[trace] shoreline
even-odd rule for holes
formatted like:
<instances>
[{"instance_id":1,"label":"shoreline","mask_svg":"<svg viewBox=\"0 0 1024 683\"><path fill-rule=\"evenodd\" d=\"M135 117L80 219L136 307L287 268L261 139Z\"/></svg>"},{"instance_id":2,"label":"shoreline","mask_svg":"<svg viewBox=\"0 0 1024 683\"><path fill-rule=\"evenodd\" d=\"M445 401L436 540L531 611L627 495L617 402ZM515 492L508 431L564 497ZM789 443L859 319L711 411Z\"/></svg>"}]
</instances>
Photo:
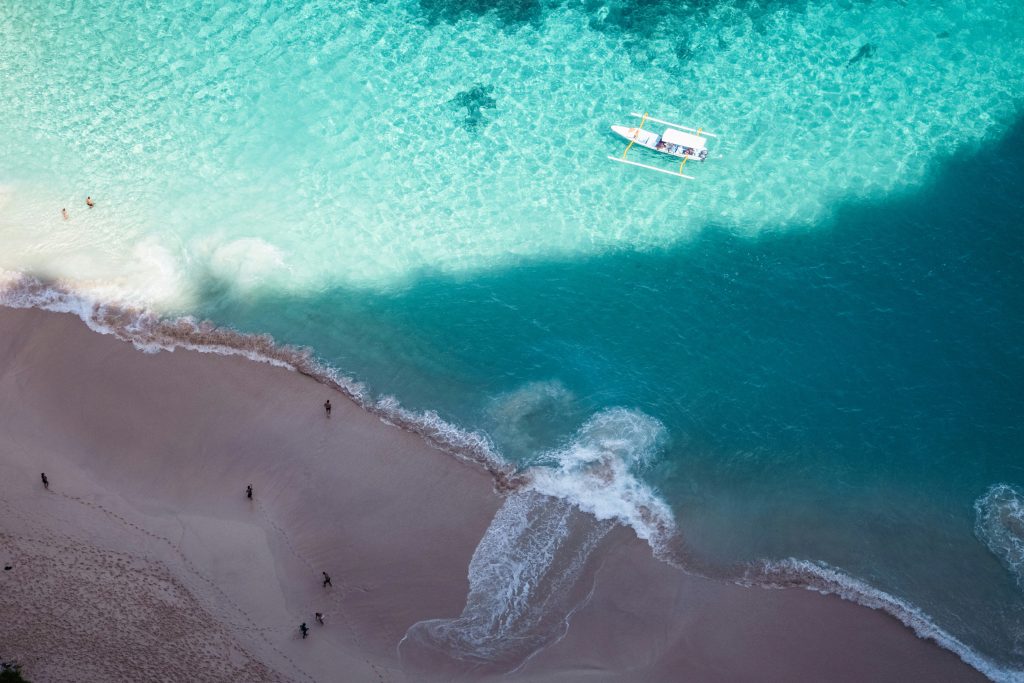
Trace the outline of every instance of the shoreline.
<instances>
[{"instance_id":1,"label":"shoreline","mask_svg":"<svg viewBox=\"0 0 1024 683\"><path fill-rule=\"evenodd\" d=\"M214 681L226 660L253 680L333 680L341 670L352 680L416 680L442 671L405 671L396 648L411 625L424 620L456 617L466 604L467 568L490 524L506 501L495 490L514 491L507 469L496 472L451 457L426 441L432 437L388 425L339 385L352 401L338 401L328 421L319 406L331 390L306 373L248 359L187 350L149 355L112 336L93 334L79 318L35 309L0 308L0 469L0 500L5 508L0 559L25 558L1 576L0 621L32 637L3 632L4 658L21 660L29 680L62 680L51 658L58 645L72 668L100 651L130 672L133 664L168 667L205 649L190 632L207 628L218 644L205 662ZM674 680L683 675L700 680L754 680L828 677L834 680L983 680L951 652L919 638L886 613L808 591L746 588L695 577L654 558L648 545L622 526L601 537L578 580L588 590L571 611L567 631L527 659L509 678L520 680ZM90 621L103 596L128 596L114 620L138 622L139 633L87 632L79 640L42 625L48 617ZM42 587L18 570L24 565L48 572L55 563L61 570ZM67 581L92 586L84 603L59 587ZM54 548L72 548L75 562L53 562ZM328 566L335 586L325 594L317 576ZM189 632L161 646L153 633ZM311 641L297 637L301 620L311 624ZM42 469L52 481L48 496L37 480ZM312 622L313 610L328 613L324 628ZM494 674L477 669L459 674L466 680ZM250 480L257 490L253 506L243 496Z\"/></svg>"}]
</instances>

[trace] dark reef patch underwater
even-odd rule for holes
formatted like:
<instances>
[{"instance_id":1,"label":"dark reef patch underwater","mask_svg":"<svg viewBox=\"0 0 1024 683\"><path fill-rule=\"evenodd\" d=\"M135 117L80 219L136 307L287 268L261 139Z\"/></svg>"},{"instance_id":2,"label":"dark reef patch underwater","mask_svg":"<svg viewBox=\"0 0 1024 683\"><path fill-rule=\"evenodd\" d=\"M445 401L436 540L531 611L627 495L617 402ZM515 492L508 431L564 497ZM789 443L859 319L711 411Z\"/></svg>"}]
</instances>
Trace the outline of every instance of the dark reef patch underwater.
<instances>
[{"instance_id":1,"label":"dark reef patch underwater","mask_svg":"<svg viewBox=\"0 0 1024 683\"><path fill-rule=\"evenodd\" d=\"M869 43L864 43L858 50L856 54L847 61L846 66L849 67L854 65L863 60L874 56L877 47Z\"/></svg>"},{"instance_id":2,"label":"dark reef patch underwater","mask_svg":"<svg viewBox=\"0 0 1024 683\"><path fill-rule=\"evenodd\" d=\"M475 132L485 123L484 110L496 108L496 101L492 95L493 87L488 85L478 84L469 89L460 92L448 102L459 112L464 110L465 114L461 124L468 131Z\"/></svg>"}]
</instances>

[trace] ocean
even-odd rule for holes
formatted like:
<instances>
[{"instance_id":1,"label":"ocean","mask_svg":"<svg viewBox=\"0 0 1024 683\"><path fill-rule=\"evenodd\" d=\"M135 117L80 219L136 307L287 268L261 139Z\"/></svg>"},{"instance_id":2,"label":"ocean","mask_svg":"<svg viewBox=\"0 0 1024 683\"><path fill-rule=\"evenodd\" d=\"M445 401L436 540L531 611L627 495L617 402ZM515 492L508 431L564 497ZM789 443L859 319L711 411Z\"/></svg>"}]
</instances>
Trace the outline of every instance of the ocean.
<instances>
[{"instance_id":1,"label":"ocean","mask_svg":"<svg viewBox=\"0 0 1024 683\"><path fill-rule=\"evenodd\" d=\"M21 285L0 298L9 305L76 306L89 318L93 301L193 319L307 348L368 403L471 441L529 478L531 490L561 498L600 518L631 524L662 558L729 581L807 586L885 608L997 680L1024 678L1024 96L1024 5L1012 1L905 3L415 0L214 3L6 3L0 10L0 269ZM687 166L690 182L609 162L626 147L608 128L644 113L713 131L708 161ZM657 165L655 154L634 147L629 158Z\"/></svg>"}]
</instances>

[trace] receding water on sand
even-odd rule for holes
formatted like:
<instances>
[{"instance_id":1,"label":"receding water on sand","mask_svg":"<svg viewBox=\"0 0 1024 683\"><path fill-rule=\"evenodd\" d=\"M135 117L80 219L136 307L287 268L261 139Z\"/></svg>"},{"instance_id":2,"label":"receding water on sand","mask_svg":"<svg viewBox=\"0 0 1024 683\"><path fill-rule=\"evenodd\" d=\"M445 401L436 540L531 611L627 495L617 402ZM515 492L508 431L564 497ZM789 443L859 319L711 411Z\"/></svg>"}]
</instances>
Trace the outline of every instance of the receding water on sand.
<instances>
[{"instance_id":1,"label":"receding water on sand","mask_svg":"<svg viewBox=\"0 0 1024 683\"><path fill-rule=\"evenodd\" d=\"M613 526L613 522L594 520L567 501L527 491L510 494L495 516L475 552L469 567L469 591L465 608L459 618L422 621L412 626L399 644L399 653L406 667L433 672L446 671L453 675L470 671L477 673L502 673L515 670L533 654L564 636L572 614L585 600L594 583L586 574L595 550Z\"/></svg>"}]
</instances>

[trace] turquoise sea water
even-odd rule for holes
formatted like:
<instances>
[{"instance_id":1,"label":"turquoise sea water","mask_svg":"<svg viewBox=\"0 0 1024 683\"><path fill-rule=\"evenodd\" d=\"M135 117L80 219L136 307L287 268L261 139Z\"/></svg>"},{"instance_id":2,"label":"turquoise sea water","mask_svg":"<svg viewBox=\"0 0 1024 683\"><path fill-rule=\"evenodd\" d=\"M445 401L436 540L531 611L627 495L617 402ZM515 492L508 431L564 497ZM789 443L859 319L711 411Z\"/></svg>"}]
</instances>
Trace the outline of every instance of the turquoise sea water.
<instances>
[{"instance_id":1,"label":"turquoise sea water","mask_svg":"<svg viewBox=\"0 0 1024 683\"><path fill-rule=\"evenodd\" d=\"M935 624L1011 676L1024 668L1024 236L1024 96L1024 5L1014 2L907 3L406 1L280 3L8 3L0 10L0 269L42 277L96 298L147 305L167 315L189 314L314 349L321 359L413 411L433 410L452 425L485 434L505 460L571 476L538 478L540 488L644 528L639 506L664 506L683 539L683 560L711 574L759 579L838 570L925 612ZM689 183L605 161L624 148L607 128L640 109L719 133ZM594 484L594 462L611 466L613 484Z\"/></svg>"}]
</instances>

